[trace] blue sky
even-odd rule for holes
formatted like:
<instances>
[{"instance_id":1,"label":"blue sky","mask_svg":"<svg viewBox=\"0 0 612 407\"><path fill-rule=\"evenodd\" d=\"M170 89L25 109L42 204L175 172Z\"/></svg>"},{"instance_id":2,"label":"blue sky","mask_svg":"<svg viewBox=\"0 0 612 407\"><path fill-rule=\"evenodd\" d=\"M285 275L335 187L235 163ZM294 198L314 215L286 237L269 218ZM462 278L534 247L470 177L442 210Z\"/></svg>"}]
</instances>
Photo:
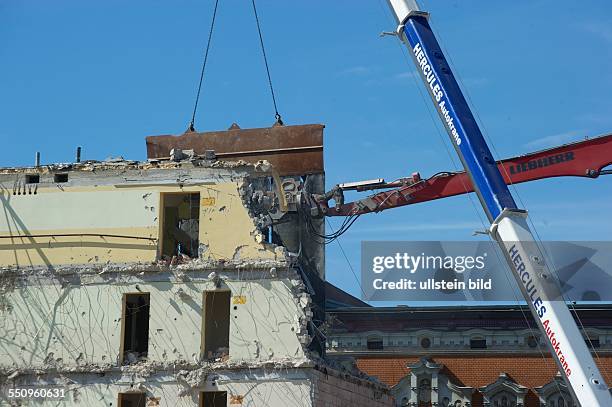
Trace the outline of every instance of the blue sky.
<instances>
[{"instance_id":1,"label":"blue sky","mask_svg":"<svg viewBox=\"0 0 612 407\"><path fill-rule=\"evenodd\" d=\"M76 145L82 146L85 160L121 155L132 159L145 159L145 135L181 133L189 122L213 1L209 0L187 1L59 1L5 0L0 2L0 133L3 143L2 166L31 165L36 151L42 151L42 163L72 160ZM327 187L342 182L381 177L391 180L419 170L424 177L441 170L458 170L458 164L440 122L431 109L411 62L393 37L379 38L379 32L393 30L394 24L383 0L287 1L258 0L258 6L280 111L287 124L325 123ZM496 158L503 158L612 131L612 8L607 1L428 1L420 3L432 13L431 22L483 125L483 132L492 140ZM225 129L234 121L245 127L262 127L272 124L274 119L250 1L221 0L196 126L199 131ZM530 213L542 240L609 240L611 225L612 177L595 180L560 178L519 185L516 192ZM482 229L484 217L475 197L462 196L362 217L340 241L354 270L359 275L359 247L361 240L470 240L474 229ZM327 280L358 296L360 288L336 242L327 249Z\"/></svg>"}]
</instances>

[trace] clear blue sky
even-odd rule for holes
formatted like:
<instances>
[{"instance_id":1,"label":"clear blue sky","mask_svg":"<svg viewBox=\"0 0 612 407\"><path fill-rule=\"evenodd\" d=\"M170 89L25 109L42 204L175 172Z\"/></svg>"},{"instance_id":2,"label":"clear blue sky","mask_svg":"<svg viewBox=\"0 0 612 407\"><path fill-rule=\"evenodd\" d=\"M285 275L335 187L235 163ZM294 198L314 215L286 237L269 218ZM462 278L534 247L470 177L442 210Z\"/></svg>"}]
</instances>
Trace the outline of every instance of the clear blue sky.
<instances>
[{"instance_id":1,"label":"clear blue sky","mask_svg":"<svg viewBox=\"0 0 612 407\"><path fill-rule=\"evenodd\" d=\"M0 135L4 143L0 166L32 165L35 151L41 150L43 162L72 161L76 145L83 146L85 160L121 155L133 159L145 159L145 135L181 133L189 122L213 1L84 1L0 0ZM380 38L378 33L395 28L384 0L293 1L259 0L258 5L280 110L287 124L325 123L327 187L339 182L380 177L392 179L418 171L425 176L443 170L457 170L457 160L446 153L450 145L437 117L431 118L428 100L421 96L413 67L393 37ZM612 7L608 1L428 1L421 4L433 14L431 20L497 152L498 159L612 131ZM264 127L274 121L250 1L221 0L216 30L196 126L199 131L225 129L234 121L245 127ZM609 240L612 227L612 177L598 179L552 179L518 186L518 192L532 216L542 240ZM474 229L482 228L481 211L475 199L463 196L362 217L341 240L355 272L359 275L359 245L362 240L469 240ZM327 279L358 296L359 287L336 243L327 249Z\"/></svg>"}]
</instances>

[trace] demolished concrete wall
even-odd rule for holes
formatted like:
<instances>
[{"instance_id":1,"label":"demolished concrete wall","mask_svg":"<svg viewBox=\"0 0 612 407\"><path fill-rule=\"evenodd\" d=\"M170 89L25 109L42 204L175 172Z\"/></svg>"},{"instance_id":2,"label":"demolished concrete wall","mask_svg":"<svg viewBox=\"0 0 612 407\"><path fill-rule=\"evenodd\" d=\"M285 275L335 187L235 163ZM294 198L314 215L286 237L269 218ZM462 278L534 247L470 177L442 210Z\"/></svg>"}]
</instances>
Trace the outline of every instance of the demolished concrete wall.
<instances>
[{"instance_id":1,"label":"demolished concrete wall","mask_svg":"<svg viewBox=\"0 0 612 407\"><path fill-rule=\"evenodd\" d=\"M8 399L9 389L25 389L43 386L61 388L66 393L60 402L69 405L122 405L123 392L145 397L147 405L195 405L209 392L222 392L230 405L293 406L335 405L350 402L356 405L391 405L383 387L350 371L336 370L324 360L324 247L302 223L304 214L299 202L302 191L321 192L325 186L323 173L281 174L269 162L219 161L213 155L173 150L170 159L154 159L144 162L117 160L24 168L0 168L0 199L4 212L0 225L0 403L21 404L24 400ZM323 234L324 224L319 218L313 226Z\"/></svg>"},{"instance_id":2,"label":"demolished concrete wall","mask_svg":"<svg viewBox=\"0 0 612 407\"><path fill-rule=\"evenodd\" d=\"M279 268L273 280L268 271L248 269L218 273L219 283L208 277L210 271L190 271L182 277L175 272L130 272L129 268L119 272L91 273L74 275L50 276L14 276L9 284L5 275L4 282L13 286L3 292L3 323L0 327L0 335L3 339L0 352L0 373L30 372L48 369L63 371L77 371L100 370L121 364L122 319L126 313L121 304L124 293L148 293L150 297L148 353L142 361L152 365L178 364L196 364L208 357L201 352L203 326L203 293L229 290L231 294L229 345L227 354L219 357L224 363L233 364L301 360L306 357L303 345L307 342L306 327L309 299L300 289L301 285L297 275Z\"/></svg>"},{"instance_id":3,"label":"demolished concrete wall","mask_svg":"<svg viewBox=\"0 0 612 407\"><path fill-rule=\"evenodd\" d=\"M218 266L195 261L174 266L159 265L148 270L140 266L116 268L90 266L86 271L63 269L48 274L39 270L4 273L3 278L3 294L0 357L0 399L8 403L8 389L61 388L66 392L61 405L116 405L120 393L139 392L144 394L148 405L195 405L205 391L227 392L230 405L281 406L323 406L336 405L375 406L392 405L391 398L385 387L365 378L356 377L353 372L339 370L308 350L308 345L313 339L306 328L312 322L311 299L298 273L286 265L251 267ZM121 343L125 317L121 299L124 293L148 293L150 297L149 343L147 356L121 361ZM213 357L202 352L202 336L204 328L203 293L218 292L231 290L229 347Z\"/></svg>"},{"instance_id":4,"label":"demolished concrete wall","mask_svg":"<svg viewBox=\"0 0 612 407\"><path fill-rule=\"evenodd\" d=\"M286 193L290 206L297 203L291 200L293 188L298 185L306 192L314 194L323 194L325 190L324 157L323 152L323 125L317 124L286 126L275 126L268 128L242 129L234 123L227 131L189 132L179 135L150 136L146 138L148 160L165 160L185 150L192 154L222 160L242 160L247 163L256 164L263 160L270 163L277 176L274 181L279 184L282 193ZM323 245L301 225L298 214L294 212L285 217L287 222L278 223L273 230L278 233L283 246L290 251L301 254L301 260L308 272L324 278L325 251ZM321 235L325 233L325 225L322 219L313 219L314 228ZM286 182L293 180L297 183Z\"/></svg>"}]
</instances>

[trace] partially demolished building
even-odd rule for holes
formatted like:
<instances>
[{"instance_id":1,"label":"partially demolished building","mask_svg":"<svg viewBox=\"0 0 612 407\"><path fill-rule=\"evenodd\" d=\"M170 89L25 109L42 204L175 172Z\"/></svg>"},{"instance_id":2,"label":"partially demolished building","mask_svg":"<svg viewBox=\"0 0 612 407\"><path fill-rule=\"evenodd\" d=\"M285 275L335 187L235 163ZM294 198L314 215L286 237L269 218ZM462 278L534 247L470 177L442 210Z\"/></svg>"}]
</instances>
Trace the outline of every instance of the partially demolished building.
<instances>
[{"instance_id":1,"label":"partially demolished building","mask_svg":"<svg viewBox=\"0 0 612 407\"><path fill-rule=\"evenodd\" d=\"M10 389L62 389L62 405L99 406L286 406L393 405L385 386L324 361L324 247L312 234L323 233L323 222L311 219L306 226L296 201L300 190L323 193L323 125L310 125L205 133L147 138L148 161L138 162L120 159L0 170L2 216L0 222L0 404L58 403L56 398L9 397Z\"/></svg>"}]
</instances>

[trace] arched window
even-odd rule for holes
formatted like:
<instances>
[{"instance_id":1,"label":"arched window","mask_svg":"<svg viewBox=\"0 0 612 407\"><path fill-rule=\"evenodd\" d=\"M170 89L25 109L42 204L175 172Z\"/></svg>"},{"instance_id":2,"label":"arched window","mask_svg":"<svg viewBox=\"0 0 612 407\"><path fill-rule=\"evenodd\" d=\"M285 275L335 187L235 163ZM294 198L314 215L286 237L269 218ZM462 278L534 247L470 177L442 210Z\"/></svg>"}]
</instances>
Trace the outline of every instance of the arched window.
<instances>
[{"instance_id":1,"label":"arched window","mask_svg":"<svg viewBox=\"0 0 612 407\"><path fill-rule=\"evenodd\" d=\"M491 397L491 402L494 407L517 407L517 396L507 391L501 391Z\"/></svg>"},{"instance_id":2,"label":"arched window","mask_svg":"<svg viewBox=\"0 0 612 407\"><path fill-rule=\"evenodd\" d=\"M546 407L576 407L571 397L567 392L563 391L561 392L557 391L549 395L546 399Z\"/></svg>"}]
</instances>

